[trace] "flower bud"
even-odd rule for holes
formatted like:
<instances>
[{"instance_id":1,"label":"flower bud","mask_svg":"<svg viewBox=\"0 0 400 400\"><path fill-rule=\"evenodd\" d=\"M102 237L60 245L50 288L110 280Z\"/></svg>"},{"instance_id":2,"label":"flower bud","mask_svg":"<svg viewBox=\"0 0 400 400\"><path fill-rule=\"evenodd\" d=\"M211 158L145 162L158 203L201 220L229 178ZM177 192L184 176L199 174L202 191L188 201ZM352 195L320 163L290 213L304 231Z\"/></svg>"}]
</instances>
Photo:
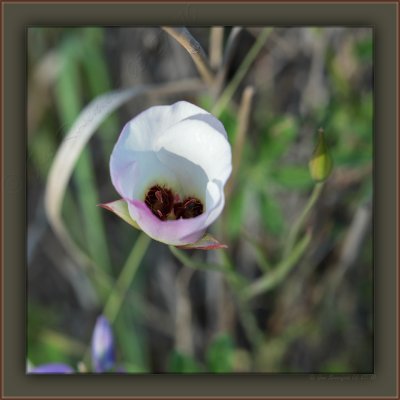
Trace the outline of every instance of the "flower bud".
<instances>
[{"instance_id":1,"label":"flower bud","mask_svg":"<svg viewBox=\"0 0 400 400\"><path fill-rule=\"evenodd\" d=\"M317 182L321 182L326 180L330 175L333 166L333 162L330 154L327 147L325 139L324 132L321 127L318 131L318 136L317 143L312 156L309 162L309 168L312 179Z\"/></svg>"},{"instance_id":2,"label":"flower bud","mask_svg":"<svg viewBox=\"0 0 400 400\"><path fill-rule=\"evenodd\" d=\"M111 327L107 319L103 316L99 316L96 323L93 333L91 346L92 354L92 364L94 372L105 372L109 370L114 367L115 361L115 353L113 333L112 332Z\"/></svg>"}]
</instances>

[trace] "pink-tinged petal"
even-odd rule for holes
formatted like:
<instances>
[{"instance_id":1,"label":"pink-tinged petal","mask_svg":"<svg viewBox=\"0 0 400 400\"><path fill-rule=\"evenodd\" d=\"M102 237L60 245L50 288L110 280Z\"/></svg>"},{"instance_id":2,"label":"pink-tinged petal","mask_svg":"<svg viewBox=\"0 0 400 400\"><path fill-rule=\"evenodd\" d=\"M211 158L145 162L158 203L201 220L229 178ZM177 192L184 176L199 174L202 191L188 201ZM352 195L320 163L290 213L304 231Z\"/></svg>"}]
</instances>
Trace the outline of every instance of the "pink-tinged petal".
<instances>
[{"instance_id":1,"label":"pink-tinged petal","mask_svg":"<svg viewBox=\"0 0 400 400\"><path fill-rule=\"evenodd\" d=\"M204 213L194 218L162 221L154 215L143 201L127 199L129 212L131 216L145 233L156 240L171 245L179 246L197 242L204 234L207 228L219 215L224 205L224 197L222 184L218 182L209 182L207 186L206 201L206 209Z\"/></svg>"},{"instance_id":2,"label":"pink-tinged petal","mask_svg":"<svg viewBox=\"0 0 400 400\"><path fill-rule=\"evenodd\" d=\"M191 249L211 250L216 249L227 248L228 246L219 242L219 241L210 235L206 233L200 240L195 243L185 245L181 246L176 246L180 249L190 250Z\"/></svg>"},{"instance_id":3,"label":"pink-tinged petal","mask_svg":"<svg viewBox=\"0 0 400 400\"><path fill-rule=\"evenodd\" d=\"M122 199L111 202L102 204L99 204L99 206L110 211L114 213L123 220L135 228L140 230L140 228L138 224L133 220L129 212L127 202Z\"/></svg>"},{"instance_id":4,"label":"pink-tinged petal","mask_svg":"<svg viewBox=\"0 0 400 400\"><path fill-rule=\"evenodd\" d=\"M129 211L132 216L137 222L141 229L152 238L158 241L171 245L183 245L195 242L201 238L205 231L205 222L208 214L203 214L194 218L162 221L155 216L146 205L144 202L136 200L129 200L128 205Z\"/></svg>"}]
</instances>

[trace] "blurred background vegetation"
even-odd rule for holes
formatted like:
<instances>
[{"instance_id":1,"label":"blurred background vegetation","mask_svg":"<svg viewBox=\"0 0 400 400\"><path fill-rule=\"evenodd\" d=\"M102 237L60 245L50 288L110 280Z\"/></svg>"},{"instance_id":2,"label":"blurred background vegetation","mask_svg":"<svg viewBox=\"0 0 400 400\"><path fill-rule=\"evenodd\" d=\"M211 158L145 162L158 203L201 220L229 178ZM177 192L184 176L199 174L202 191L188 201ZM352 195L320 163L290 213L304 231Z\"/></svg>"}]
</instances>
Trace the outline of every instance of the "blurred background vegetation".
<instances>
[{"instance_id":1,"label":"blurred background vegetation","mask_svg":"<svg viewBox=\"0 0 400 400\"><path fill-rule=\"evenodd\" d=\"M116 338L118 359L129 372L373 372L373 281L372 220L373 128L373 37L371 28L274 28L260 40L263 28L189 28L210 58L211 67L220 72L219 84L174 94L141 96L127 103L105 120L79 157L63 203L62 216L72 237L93 264L90 270L83 268L67 252L48 224L44 207L44 194L48 173L60 143L84 107L97 96L112 90L146 84L160 85L199 76L190 54L161 28L29 28L27 52L28 96L27 123L28 144L27 355L31 363L65 362L75 367L86 356L95 320L104 310L111 291L99 285L96 276L105 276L119 299L110 317ZM195 250L173 255L166 245L152 241L148 250L138 231L96 205L118 199L109 177L109 156L123 125L139 112L155 104L168 104L184 99L211 111L222 92L234 82L235 90L218 112L234 148L241 156L224 213L213 227L214 235L230 247L226 250L205 251ZM300 258L270 287L244 303L239 301L233 284L222 272L199 270L198 266L223 261L249 282L273 274L279 264L291 228L305 206L314 186L307 167L319 127L323 127L335 166L306 222L305 229L312 233L311 241ZM248 86L254 90L245 131L240 127L242 95ZM117 277L132 263L139 267L132 281ZM254 57L246 68L242 67L251 49Z\"/></svg>"}]
</instances>

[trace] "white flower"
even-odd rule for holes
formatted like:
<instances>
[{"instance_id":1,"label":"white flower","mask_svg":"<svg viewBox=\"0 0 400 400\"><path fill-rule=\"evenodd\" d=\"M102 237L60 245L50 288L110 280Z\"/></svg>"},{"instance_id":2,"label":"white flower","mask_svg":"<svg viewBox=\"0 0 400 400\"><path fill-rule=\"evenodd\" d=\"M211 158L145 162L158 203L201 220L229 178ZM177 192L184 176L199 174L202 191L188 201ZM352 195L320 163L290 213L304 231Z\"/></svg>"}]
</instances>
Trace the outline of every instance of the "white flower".
<instances>
[{"instance_id":1,"label":"white flower","mask_svg":"<svg viewBox=\"0 0 400 400\"><path fill-rule=\"evenodd\" d=\"M211 114L189 102L181 101L169 106L154 106L141 113L125 125L111 155L110 168L112 183L127 205L128 216L126 216L126 207L116 202L104 205L126 220L132 219L131 224L137 226L154 239L171 245L180 246L195 243L202 238L208 226L213 223L220 214L224 206L224 186L231 173L231 151L226 132L221 122Z\"/></svg>"}]
</instances>

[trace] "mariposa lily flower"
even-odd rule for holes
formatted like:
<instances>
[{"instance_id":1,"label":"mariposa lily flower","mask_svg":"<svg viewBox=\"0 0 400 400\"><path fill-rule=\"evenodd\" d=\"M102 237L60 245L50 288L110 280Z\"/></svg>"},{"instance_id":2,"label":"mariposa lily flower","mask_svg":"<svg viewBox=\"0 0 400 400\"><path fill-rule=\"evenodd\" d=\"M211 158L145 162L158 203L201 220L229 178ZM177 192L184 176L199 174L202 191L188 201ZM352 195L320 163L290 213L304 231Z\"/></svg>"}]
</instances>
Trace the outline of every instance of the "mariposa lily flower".
<instances>
[{"instance_id":1,"label":"mariposa lily flower","mask_svg":"<svg viewBox=\"0 0 400 400\"><path fill-rule=\"evenodd\" d=\"M231 173L231 149L224 126L218 119L208 112L186 101L181 101L169 106L154 106L141 113L126 124L113 150L110 161L110 168L112 183L123 199L102 206L114 212L127 222L143 231L155 240L171 245L189 248L212 248L225 247L205 233L207 228L217 219L224 207L224 186Z\"/></svg>"}]
</instances>

